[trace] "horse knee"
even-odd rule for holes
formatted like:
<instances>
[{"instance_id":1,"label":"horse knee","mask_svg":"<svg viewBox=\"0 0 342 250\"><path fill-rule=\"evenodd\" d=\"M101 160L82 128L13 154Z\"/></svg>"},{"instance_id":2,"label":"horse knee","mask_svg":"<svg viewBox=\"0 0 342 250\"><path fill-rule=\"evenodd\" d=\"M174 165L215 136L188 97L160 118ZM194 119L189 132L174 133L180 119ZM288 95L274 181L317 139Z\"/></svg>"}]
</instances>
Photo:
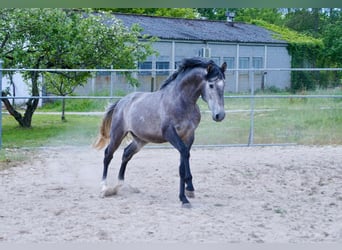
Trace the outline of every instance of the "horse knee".
<instances>
[{"instance_id":1,"label":"horse knee","mask_svg":"<svg viewBox=\"0 0 342 250\"><path fill-rule=\"evenodd\" d=\"M125 147L124 152L122 156L122 160L123 162L127 162L132 158L135 153L135 150L137 149L130 147L127 148L126 149Z\"/></svg>"},{"instance_id":2,"label":"horse knee","mask_svg":"<svg viewBox=\"0 0 342 250\"><path fill-rule=\"evenodd\" d=\"M106 148L104 156L104 161L103 161L105 165L108 165L112 159L113 157L113 153L111 152L109 152L108 148Z\"/></svg>"}]
</instances>

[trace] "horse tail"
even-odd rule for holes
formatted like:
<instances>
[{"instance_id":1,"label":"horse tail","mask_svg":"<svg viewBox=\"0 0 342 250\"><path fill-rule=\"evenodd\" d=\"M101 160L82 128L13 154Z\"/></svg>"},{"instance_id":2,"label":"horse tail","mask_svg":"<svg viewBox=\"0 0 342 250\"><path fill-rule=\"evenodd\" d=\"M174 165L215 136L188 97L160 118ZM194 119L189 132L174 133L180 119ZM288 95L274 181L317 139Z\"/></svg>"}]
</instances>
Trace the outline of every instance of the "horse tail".
<instances>
[{"instance_id":1,"label":"horse tail","mask_svg":"<svg viewBox=\"0 0 342 250\"><path fill-rule=\"evenodd\" d=\"M113 104L112 104L107 110L103 119L102 122L97 140L95 142L93 145L93 147L97 149L101 149L107 145L110 138L110 130L112 121L112 117L115 110L116 106L118 102L117 102Z\"/></svg>"}]
</instances>

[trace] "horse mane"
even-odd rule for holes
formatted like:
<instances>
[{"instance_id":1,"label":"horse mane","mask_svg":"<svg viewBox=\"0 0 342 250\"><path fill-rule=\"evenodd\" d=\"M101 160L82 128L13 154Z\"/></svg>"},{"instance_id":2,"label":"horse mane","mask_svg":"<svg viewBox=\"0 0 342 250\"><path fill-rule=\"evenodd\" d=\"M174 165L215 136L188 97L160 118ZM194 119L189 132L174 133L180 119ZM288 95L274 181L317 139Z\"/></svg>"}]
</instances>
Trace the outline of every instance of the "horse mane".
<instances>
[{"instance_id":1,"label":"horse mane","mask_svg":"<svg viewBox=\"0 0 342 250\"><path fill-rule=\"evenodd\" d=\"M212 60L208 61L203 60L205 59L199 58L186 58L188 59L183 59L177 70L164 81L160 88L161 89L165 88L167 86L176 79L179 74L186 71L186 70L191 69L198 67L207 68L209 64L211 64L215 65L215 64Z\"/></svg>"}]
</instances>

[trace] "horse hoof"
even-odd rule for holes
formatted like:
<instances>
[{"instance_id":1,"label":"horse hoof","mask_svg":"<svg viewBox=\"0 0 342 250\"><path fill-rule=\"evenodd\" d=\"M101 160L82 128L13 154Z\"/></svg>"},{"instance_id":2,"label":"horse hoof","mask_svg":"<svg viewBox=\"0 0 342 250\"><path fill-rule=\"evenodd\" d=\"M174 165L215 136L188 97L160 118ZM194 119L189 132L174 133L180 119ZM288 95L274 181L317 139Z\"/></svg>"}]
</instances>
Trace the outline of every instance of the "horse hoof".
<instances>
[{"instance_id":1,"label":"horse hoof","mask_svg":"<svg viewBox=\"0 0 342 250\"><path fill-rule=\"evenodd\" d=\"M195 198L195 192L193 191L185 190L185 195L189 198Z\"/></svg>"},{"instance_id":2,"label":"horse hoof","mask_svg":"<svg viewBox=\"0 0 342 250\"><path fill-rule=\"evenodd\" d=\"M182 203L182 208L190 209L192 207L191 204L192 203Z\"/></svg>"},{"instance_id":3,"label":"horse hoof","mask_svg":"<svg viewBox=\"0 0 342 250\"><path fill-rule=\"evenodd\" d=\"M117 194L118 192L118 188L116 187L112 188L107 188L103 190L102 189L101 196L103 198L113 196Z\"/></svg>"}]
</instances>

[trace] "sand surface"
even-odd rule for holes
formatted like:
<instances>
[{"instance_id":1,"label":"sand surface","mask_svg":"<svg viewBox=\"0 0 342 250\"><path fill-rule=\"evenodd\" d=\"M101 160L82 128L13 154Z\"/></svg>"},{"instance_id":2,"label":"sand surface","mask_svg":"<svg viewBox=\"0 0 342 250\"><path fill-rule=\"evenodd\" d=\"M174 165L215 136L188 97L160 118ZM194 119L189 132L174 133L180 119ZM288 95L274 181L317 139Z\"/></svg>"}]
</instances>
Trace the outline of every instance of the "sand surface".
<instances>
[{"instance_id":1,"label":"sand surface","mask_svg":"<svg viewBox=\"0 0 342 250\"><path fill-rule=\"evenodd\" d=\"M49 148L40 149L32 159L0 172L0 242L97 242L101 241L118 242L243 242L279 242L283 243L316 242L342 242L342 146L309 147L305 146L289 147L261 147L193 148L191 156L191 166L196 195L191 201L192 209L183 209L178 199L178 171L179 155L175 149L157 149L145 148L135 156L128 166L126 174L126 184L115 197L100 198L103 152L87 147ZM116 154L109 170L109 184L115 186L122 152L121 148Z\"/></svg>"}]
</instances>

